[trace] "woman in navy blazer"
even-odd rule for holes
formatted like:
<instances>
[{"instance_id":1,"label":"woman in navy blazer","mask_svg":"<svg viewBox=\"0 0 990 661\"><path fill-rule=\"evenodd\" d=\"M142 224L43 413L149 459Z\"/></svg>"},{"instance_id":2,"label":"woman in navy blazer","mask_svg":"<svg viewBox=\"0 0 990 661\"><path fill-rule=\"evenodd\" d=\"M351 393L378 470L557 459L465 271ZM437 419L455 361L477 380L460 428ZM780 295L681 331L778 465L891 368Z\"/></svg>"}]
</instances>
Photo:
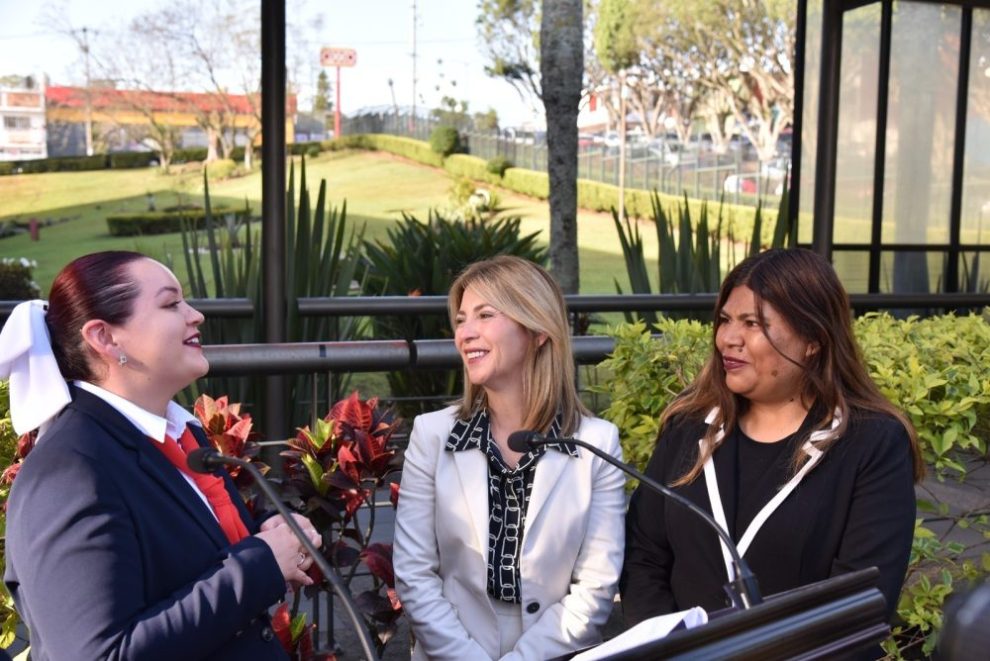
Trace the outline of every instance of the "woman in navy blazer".
<instances>
[{"instance_id":1,"label":"woman in navy blazer","mask_svg":"<svg viewBox=\"0 0 990 661\"><path fill-rule=\"evenodd\" d=\"M566 441L520 453L507 444L511 432L530 429L551 438L577 437L620 458L618 430L609 422L589 416L577 396L566 312L560 289L547 271L518 257L502 256L471 265L455 280L448 299L456 346L464 362L465 392L459 404L416 418L405 457L396 522L394 557L396 586L416 640L412 659L548 659L601 641L600 629L610 614L621 564L623 540L624 477L615 467Z\"/></svg>"},{"instance_id":2,"label":"woman in navy blazer","mask_svg":"<svg viewBox=\"0 0 990 661\"><path fill-rule=\"evenodd\" d=\"M41 302L21 303L4 328L0 364L11 377L12 414L19 433L41 425L40 438L20 469L9 499L5 582L30 632L31 654L36 661L67 659L286 659L273 633L267 610L284 596L287 584L311 584L305 570L311 562L281 518L269 519L259 526L250 517L225 471L219 472L223 487L207 496L197 479L180 471L161 448L188 427L198 445L206 445L206 437L190 415L171 401L174 394L208 371L197 328L204 318L184 301L179 283L165 266L134 252L104 252L81 257L64 268L53 284L46 316ZM317 545L320 537L308 522L300 520Z\"/></svg>"}]
</instances>

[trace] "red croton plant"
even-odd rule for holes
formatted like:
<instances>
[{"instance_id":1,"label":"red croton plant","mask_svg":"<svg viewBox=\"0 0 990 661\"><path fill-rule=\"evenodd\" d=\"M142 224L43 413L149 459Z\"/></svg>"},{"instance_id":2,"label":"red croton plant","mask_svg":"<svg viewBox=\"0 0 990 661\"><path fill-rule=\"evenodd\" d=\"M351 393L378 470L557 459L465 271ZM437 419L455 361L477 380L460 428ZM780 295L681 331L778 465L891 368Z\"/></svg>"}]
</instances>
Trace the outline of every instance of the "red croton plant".
<instances>
[{"instance_id":1,"label":"red croton plant","mask_svg":"<svg viewBox=\"0 0 990 661\"><path fill-rule=\"evenodd\" d=\"M370 576L371 587L355 596L355 601L381 651L393 634L402 611L395 593L391 543L371 542L375 519L376 493L395 469L395 451L388 446L397 423L391 413L379 411L377 397L362 401L356 391L347 398L336 403L325 418L316 421L315 430L303 426L288 443L290 449L281 453L285 460L282 495L294 509L308 517L323 537L325 555L349 587L363 564ZM194 410L212 444L222 453L251 460L260 452L250 414L241 413L239 404L230 404L225 396L216 400L204 395L195 402ZM273 623L277 636L292 658L302 661L332 659L334 654L315 652L319 632L316 624L307 624L305 614L299 614L300 596L297 592L292 608L285 603L275 611ZM254 507L257 497L250 477L235 467L228 467L246 502ZM315 598L324 578L314 564L310 571L315 586L305 589L306 595ZM390 484L390 499L393 506L397 503L398 484Z\"/></svg>"},{"instance_id":2,"label":"red croton plant","mask_svg":"<svg viewBox=\"0 0 990 661\"><path fill-rule=\"evenodd\" d=\"M376 492L387 484L389 475L397 470L395 451L389 443L398 423L390 412L379 410L377 397L362 401L355 391L347 398L336 403L325 418L316 421L315 430L304 426L288 444L290 449L281 453L286 460L284 494L293 506L308 517L325 538L324 553L349 587L363 564L371 578L371 587L355 595L355 601L382 649L394 633L402 609L395 592L391 543L372 542L376 511ZM394 507L397 503L398 485L390 484L390 499ZM316 565L310 571L318 585L323 581Z\"/></svg>"}]
</instances>

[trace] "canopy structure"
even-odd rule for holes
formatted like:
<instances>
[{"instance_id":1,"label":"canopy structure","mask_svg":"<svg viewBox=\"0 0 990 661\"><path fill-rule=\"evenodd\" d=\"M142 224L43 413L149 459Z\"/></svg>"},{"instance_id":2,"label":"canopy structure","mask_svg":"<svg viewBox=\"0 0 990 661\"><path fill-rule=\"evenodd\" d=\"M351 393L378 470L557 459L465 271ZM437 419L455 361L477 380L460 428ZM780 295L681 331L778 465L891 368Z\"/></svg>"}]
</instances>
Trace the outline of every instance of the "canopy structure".
<instances>
[{"instance_id":1,"label":"canopy structure","mask_svg":"<svg viewBox=\"0 0 990 661\"><path fill-rule=\"evenodd\" d=\"M855 293L926 293L987 291L990 272L983 256L990 248L990 3L985 0L799 0L795 76L797 80L793 162L796 186L791 210L800 217L800 240L831 258L848 290Z\"/></svg>"}]
</instances>

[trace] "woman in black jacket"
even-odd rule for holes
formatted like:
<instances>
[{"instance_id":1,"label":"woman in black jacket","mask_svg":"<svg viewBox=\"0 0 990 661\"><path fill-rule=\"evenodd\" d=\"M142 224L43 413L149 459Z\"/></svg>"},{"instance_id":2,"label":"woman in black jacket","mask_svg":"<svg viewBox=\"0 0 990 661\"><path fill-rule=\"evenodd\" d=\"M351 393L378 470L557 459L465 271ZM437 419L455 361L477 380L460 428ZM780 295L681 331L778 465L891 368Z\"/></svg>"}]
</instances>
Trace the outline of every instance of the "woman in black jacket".
<instances>
[{"instance_id":1,"label":"woman in black jacket","mask_svg":"<svg viewBox=\"0 0 990 661\"><path fill-rule=\"evenodd\" d=\"M880 586L892 615L905 574L915 522L914 482L924 474L914 430L903 414L884 398L867 374L852 332L848 297L830 264L808 250L771 250L743 261L725 278L717 302L713 353L693 384L664 412L657 446L646 472L709 511L730 534L767 595L870 566L880 568ZM643 487L634 492L627 515L625 560L620 585L624 615L630 625L656 615L698 606L710 611L727 606L724 587L733 572L728 554L714 532L682 507Z\"/></svg>"}]
</instances>

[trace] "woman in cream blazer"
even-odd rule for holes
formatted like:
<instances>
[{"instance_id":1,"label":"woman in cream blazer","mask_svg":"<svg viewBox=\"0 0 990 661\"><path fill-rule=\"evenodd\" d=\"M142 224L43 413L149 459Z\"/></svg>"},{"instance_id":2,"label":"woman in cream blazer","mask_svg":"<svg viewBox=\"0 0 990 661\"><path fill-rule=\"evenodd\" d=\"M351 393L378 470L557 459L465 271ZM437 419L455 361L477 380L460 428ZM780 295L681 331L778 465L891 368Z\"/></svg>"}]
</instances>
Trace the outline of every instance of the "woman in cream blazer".
<instances>
[{"instance_id":1,"label":"woman in cream blazer","mask_svg":"<svg viewBox=\"0 0 990 661\"><path fill-rule=\"evenodd\" d=\"M601 459L566 442L521 454L508 449L507 437L514 430L529 429L557 438L574 436L619 457L621 455L617 429L611 423L586 415L575 391L567 319L559 287L543 269L518 258L500 257L470 266L454 283L448 300L455 329L455 342L465 362L465 395L461 404L416 418L406 454L396 522L394 562L397 589L416 639L413 659L548 659L600 641L600 628L609 616L622 561L624 530L623 475ZM505 501L505 481L527 469L518 546L506 542L517 537L510 509L514 500ZM504 512L492 503L510 503Z\"/></svg>"}]
</instances>

